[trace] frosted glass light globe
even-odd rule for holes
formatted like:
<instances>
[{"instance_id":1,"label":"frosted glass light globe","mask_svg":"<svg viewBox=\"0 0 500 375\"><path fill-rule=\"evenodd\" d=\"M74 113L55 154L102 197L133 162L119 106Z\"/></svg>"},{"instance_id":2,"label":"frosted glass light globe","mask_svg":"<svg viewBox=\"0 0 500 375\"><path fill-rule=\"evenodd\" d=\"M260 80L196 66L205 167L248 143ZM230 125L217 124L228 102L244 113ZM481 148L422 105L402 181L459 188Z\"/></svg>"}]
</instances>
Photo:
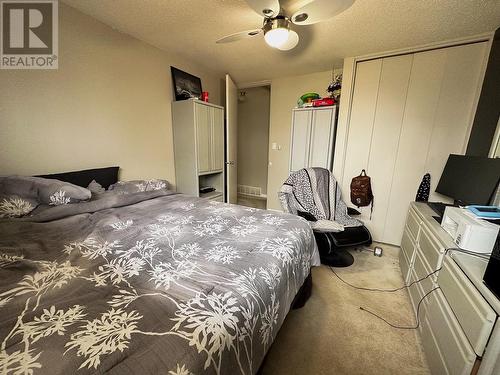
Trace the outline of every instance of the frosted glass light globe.
<instances>
[{"instance_id":1,"label":"frosted glass light globe","mask_svg":"<svg viewBox=\"0 0 500 375\"><path fill-rule=\"evenodd\" d=\"M287 41L283 44L281 46L277 47L279 50L286 51L290 50L296 47L299 41L299 37L297 33L293 30L289 30L289 35Z\"/></svg>"},{"instance_id":2,"label":"frosted glass light globe","mask_svg":"<svg viewBox=\"0 0 500 375\"><path fill-rule=\"evenodd\" d=\"M286 43L288 39L289 35L289 30L285 28L275 28L277 29L272 29L268 31L265 35L265 40L268 45L274 48L278 48Z\"/></svg>"}]
</instances>

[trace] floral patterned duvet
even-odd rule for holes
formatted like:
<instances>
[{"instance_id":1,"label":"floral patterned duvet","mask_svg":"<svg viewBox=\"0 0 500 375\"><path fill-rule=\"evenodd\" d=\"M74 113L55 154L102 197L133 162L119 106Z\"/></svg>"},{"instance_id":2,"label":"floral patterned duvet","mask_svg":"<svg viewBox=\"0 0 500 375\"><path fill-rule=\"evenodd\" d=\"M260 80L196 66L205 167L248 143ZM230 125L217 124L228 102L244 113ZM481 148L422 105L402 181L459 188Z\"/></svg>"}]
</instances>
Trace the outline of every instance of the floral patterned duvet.
<instances>
[{"instance_id":1,"label":"floral patterned duvet","mask_svg":"<svg viewBox=\"0 0 500 375\"><path fill-rule=\"evenodd\" d=\"M319 263L314 237L306 221L295 216L225 204L162 191L127 194L107 192L98 200L42 209L29 218L0 221L0 374L79 374L109 372L119 374L251 374L256 372L288 312L292 301L313 266Z\"/></svg>"}]
</instances>

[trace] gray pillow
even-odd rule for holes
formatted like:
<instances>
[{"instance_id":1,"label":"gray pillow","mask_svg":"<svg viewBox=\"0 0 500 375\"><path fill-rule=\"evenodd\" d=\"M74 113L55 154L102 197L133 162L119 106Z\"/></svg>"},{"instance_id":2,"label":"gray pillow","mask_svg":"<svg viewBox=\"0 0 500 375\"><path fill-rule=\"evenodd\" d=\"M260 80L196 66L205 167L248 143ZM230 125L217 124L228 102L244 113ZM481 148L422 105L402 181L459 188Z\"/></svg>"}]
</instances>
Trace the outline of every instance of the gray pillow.
<instances>
[{"instance_id":1,"label":"gray pillow","mask_svg":"<svg viewBox=\"0 0 500 375\"><path fill-rule=\"evenodd\" d=\"M140 180L124 181L120 181L110 186L108 190L126 194L133 193L149 191L162 190L168 190L169 184L167 180L159 179L152 179L148 180Z\"/></svg>"},{"instance_id":2,"label":"gray pillow","mask_svg":"<svg viewBox=\"0 0 500 375\"><path fill-rule=\"evenodd\" d=\"M26 215L39 205L43 204L55 206L60 205L88 200L91 196L91 192L87 189L68 183L56 180L36 177L14 176L7 176L5 177L0 177L0 217L18 217Z\"/></svg>"}]
</instances>

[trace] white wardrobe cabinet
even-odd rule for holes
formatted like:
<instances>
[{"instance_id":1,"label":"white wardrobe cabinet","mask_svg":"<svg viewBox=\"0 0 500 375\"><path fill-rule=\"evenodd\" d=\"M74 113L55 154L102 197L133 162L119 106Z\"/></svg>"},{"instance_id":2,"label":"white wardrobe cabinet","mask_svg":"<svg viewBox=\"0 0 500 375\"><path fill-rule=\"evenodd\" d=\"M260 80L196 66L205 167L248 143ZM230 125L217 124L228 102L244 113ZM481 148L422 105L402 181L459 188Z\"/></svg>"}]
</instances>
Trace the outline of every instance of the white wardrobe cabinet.
<instances>
[{"instance_id":1,"label":"white wardrobe cabinet","mask_svg":"<svg viewBox=\"0 0 500 375\"><path fill-rule=\"evenodd\" d=\"M183 101L173 102L172 106L173 126L173 135L176 181L177 191L183 193L222 201L224 192L224 111L223 107L193 99ZM206 186L215 187L215 191L205 194L200 194L199 189Z\"/></svg>"},{"instance_id":2,"label":"white wardrobe cabinet","mask_svg":"<svg viewBox=\"0 0 500 375\"><path fill-rule=\"evenodd\" d=\"M292 109L292 125L290 149L289 173L308 167L323 167L331 170L332 165L336 120L336 106L330 106L332 107Z\"/></svg>"},{"instance_id":3,"label":"white wardrobe cabinet","mask_svg":"<svg viewBox=\"0 0 500 375\"><path fill-rule=\"evenodd\" d=\"M487 48L487 41L468 44L420 52L356 62L348 122L343 133L347 134L345 144L336 146L338 150L343 149L344 161L341 179L344 194L348 193L351 179L365 169L370 177L374 194L373 214L370 221L370 209L363 209L361 218L370 230L375 241L400 245L409 203L414 200L420 181L425 173L431 173L431 201L446 201L448 197L440 196L434 192L445 164L450 153L462 154L465 150L475 108L476 99L481 86L481 80Z\"/></svg>"}]
</instances>

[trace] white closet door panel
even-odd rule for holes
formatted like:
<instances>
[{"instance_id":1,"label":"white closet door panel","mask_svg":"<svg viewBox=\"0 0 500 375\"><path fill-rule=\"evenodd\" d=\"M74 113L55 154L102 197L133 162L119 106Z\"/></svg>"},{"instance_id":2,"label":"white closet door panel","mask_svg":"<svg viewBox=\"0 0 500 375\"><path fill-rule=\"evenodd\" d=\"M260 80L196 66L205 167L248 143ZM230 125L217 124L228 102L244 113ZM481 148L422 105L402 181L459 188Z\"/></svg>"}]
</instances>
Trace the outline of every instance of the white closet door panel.
<instances>
[{"instance_id":1,"label":"white closet door panel","mask_svg":"<svg viewBox=\"0 0 500 375\"><path fill-rule=\"evenodd\" d=\"M414 55L404 55L402 56L390 57L382 59L382 68L379 87L368 166L367 170L372 179L372 187L375 199L375 203L371 221L369 219L370 215L369 210L364 210L362 219L369 228L374 239L381 240L383 236L387 212L389 205L395 163L399 142L410 75Z\"/></svg>"},{"instance_id":2,"label":"white closet door panel","mask_svg":"<svg viewBox=\"0 0 500 375\"><path fill-rule=\"evenodd\" d=\"M377 99L377 95L382 64L382 59L375 60L357 63L355 81L349 125L343 176L342 190L344 194L344 201L349 202L350 183L353 177L359 175L362 169L367 169L368 159Z\"/></svg>"},{"instance_id":3,"label":"white closet door panel","mask_svg":"<svg viewBox=\"0 0 500 375\"><path fill-rule=\"evenodd\" d=\"M391 194L382 241L394 244L400 244L409 203L414 200L420 182L425 170L427 150L429 146L439 98L447 57L446 49L415 53L410 78L404 115L393 178Z\"/></svg>"},{"instance_id":4,"label":"white closet door panel","mask_svg":"<svg viewBox=\"0 0 500 375\"><path fill-rule=\"evenodd\" d=\"M218 108L212 108L213 114L213 123L212 130L213 134L212 141L212 156L213 161L212 170L222 170L224 165L224 127L223 110Z\"/></svg>"},{"instance_id":5,"label":"white closet door panel","mask_svg":"<svg viewBox=\"0 0 500 375\"><path fill-rule=\"evenodd\" d=\"M311 135L309 167L321 167L331 169L331 165L332 141L331 133L333 125L333 108L327 109L319 109L313 111Z\"/></svg>"},{"instance_id":6,"label":"white closet door panel","mask_svg":"<svg viewBox=\"0 0 500 375\"><path fill-rule=\"evenodd\" d=\"M435 118L434 127L426 161L425 172L431 173L431 190L430 201L451 201L451 199L434 192L448 157L450 153L460 154L464 152L474 109L474 101L477 88L480 84L482 66L487 48L487 42L455 47L445 49L447 55L444 74Z\"/></svg>"},{"instance_id":7,"label":"white closet door panel","mask_svg":"<svg viewBox=\"0 0 500 375\"><path fill-rule=\"evenodd\" d=\"M312 114L310 110L305 111L293 111L293 129L291 149L291 160L290 171L295 171L308 166L309 155L310 135L311 120Z\"/></svg>"},{"instance_id":8,"label":"white closet door panel","mask_svg":"<svg viewBox=\"0 0 500 375\"><path fill-rule=\"evenodd\" d=\"M210 157L211 122L209 112L209 107L201 104L196 104L195 107L196 131L197 154L198 168L198 173L203 173L209 171L211 166Z\"/></svg>"}]
</instances>

